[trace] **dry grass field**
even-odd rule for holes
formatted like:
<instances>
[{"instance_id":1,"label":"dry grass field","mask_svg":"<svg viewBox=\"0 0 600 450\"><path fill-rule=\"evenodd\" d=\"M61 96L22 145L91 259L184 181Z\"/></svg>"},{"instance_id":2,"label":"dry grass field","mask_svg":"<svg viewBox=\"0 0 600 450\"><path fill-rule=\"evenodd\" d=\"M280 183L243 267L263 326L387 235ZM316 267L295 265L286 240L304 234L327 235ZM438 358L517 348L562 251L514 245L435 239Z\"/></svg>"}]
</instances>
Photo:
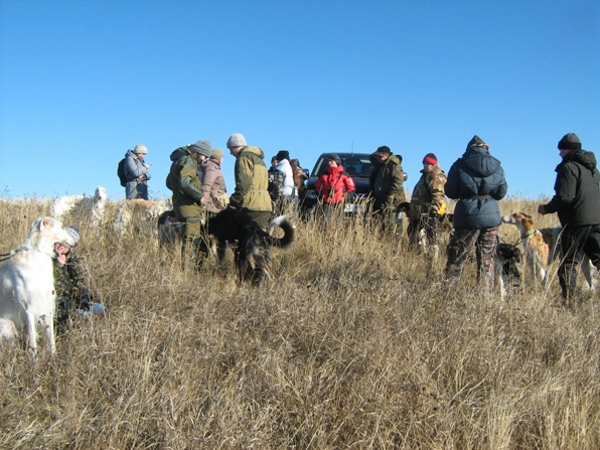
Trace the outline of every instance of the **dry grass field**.
<instances>
[{"instance_id":1,"label":"dry grass field","mask_svg":"<svg viewBox=\"0 0 600 450\"><path fill-rule=\"evenodd\" d=\"M474 264L470 264L458 289L448 289L443 280L444 253L429 271L424 257L407 251L404 240L386 237L361 222L339 221L326 226L313 221L297 224L297 241L286 251L275 250L271 271L274 279L261 288L237 285L234 273L224 278L213 275L213 260L198 272L182 270L179 256L160 251L154 237L141 234L116 238L108 225L97 234L82 222L82 242L77 250L90 272L90 286L109 310L105 317L75 320L68 332L57 340L57 355L52 359L45 347L34 361L22 347L3 345L0 355L0 449L68 448L73 449L192 449L199 448L316 449L361 448L456 449L600 449L599 316L596 299L589 298L575 311L552 306L560 295L554 267L551 288L545 293L526 278L523 289L501 302L498 295L482 295L476 285ZM47 212L47 206L34 199L18 205L0 199L0 253L21 245L33 220ZM534 214L538 201L513 199L500 202L504 214L521 211L533 214L539 227L556 226L556 218ZM503 224L500 234L510 243L518 239L516 228Z\"/></svg>"}]
</instances>

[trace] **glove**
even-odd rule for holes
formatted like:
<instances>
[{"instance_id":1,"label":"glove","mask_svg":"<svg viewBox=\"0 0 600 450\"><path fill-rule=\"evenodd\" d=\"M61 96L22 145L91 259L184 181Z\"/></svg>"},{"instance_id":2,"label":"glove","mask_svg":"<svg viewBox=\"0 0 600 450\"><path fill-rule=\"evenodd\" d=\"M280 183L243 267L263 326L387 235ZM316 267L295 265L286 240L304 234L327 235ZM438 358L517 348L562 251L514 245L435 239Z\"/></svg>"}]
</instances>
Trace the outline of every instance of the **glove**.
<instances>
[{"instance_id":1,"label":"glove","mask_svg":"<svg viewBox=\"0 0 600 450\"><path fill-rule=\"evenodd\" d=\"M434 211L430 210L427 220L427 225L432 229L436 229L439 223L439 218L438 214Z\"/></svg>"}]
</instances>

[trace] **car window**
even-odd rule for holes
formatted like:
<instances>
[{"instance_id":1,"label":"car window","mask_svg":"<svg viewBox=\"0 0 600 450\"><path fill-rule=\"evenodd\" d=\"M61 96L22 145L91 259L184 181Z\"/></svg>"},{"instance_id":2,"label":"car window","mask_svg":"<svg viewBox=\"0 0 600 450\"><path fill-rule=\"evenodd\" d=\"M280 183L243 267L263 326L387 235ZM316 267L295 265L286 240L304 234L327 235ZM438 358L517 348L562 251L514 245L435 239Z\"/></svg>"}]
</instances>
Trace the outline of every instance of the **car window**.
<instances>
[{"instance_id":1,"label":"car window","mask_svg":"<svg viewBox=\"0 0 600 450\"><path fill-rule=\"evenodd\" d=\"M342 165L347 173L353 177L360 178L368 178L370 175L373 167L369 159L370 154L355 153L353 154L340 154L339 155L342 162ZM319 178L326 170L328 166L328 159L330 154L322 154L314 167L311 176Z\"/></svg>"}]
</instances>

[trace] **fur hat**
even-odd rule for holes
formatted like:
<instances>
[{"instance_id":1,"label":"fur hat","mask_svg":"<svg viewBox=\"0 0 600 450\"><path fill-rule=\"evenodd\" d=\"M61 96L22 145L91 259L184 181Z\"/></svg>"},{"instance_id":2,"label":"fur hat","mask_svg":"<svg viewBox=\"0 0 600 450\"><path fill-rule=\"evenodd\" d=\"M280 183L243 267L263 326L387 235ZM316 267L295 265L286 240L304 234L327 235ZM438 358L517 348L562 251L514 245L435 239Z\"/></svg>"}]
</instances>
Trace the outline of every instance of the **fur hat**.
<instances>
[{"instance_id":1,"label":"fur hat","mask_svg":"<svg viewBox=\"0 0 600 450\"><path fill-rule=\"evenodd\" d=\"M289 151L285 150L280 150L275 157L278 161L281 161L285 159L290 160Z\"/></svg>"},{"instance_id":2,"label":"fur hat","mask_svg":"<svg viewBox=\"0 0 600 450\"><path fill-rule=\"evenodd\" d=\"M137 144L139 145L136 145L133 151L134 154L147 154L148 152L148 151L146 146L142 144Z\"/></svg>"},{"instance_id":3,"label":"fur hat","mask_svg":"<svg viewBox=\"0 0 600 450\"><path fill-rule=\"evenodd\" d=\"M224 152L223 150L219 148L214 148L216 149L213 149L211 156L212 159L216 159L219 160L224 157Z\"/></svg>"},{"instance_id":4,"label":"fur hat","mask_svg":"<svg viewBox=\"0 0 600 450\"><path fill-rule=\"evenodd\" d=\"M79 226L75 225L71 225L71 226L65 228L65 230L69 236L70 240L70 242L62 242L60 243L64 245L72 248L76 247L80 239L79 230Z\"/></svg>"},{"instance_id":5,"label":"fur hat","mask_svg":"<svg viewBox=\"0 0 600 450\"><path fill-rule=\"evenodd\" d=\"M423 162L423 164L427 163L433 165L437 165L438 163L438 161L436 155L433 153L429 153L424 157Z\"/></svg>"},{"instance_id":6,"label":"fur hat","mask_svg":"<svg viewBox=\"0 0 600 450\"><path fill-rule=\"evenodd\" d=\"M247 144L245 137L240 133L233 133L229 138L226 145L228 149L229 148L242 146L246 146Z\"/></svg>"},{"instance_id":7,"label":"fur hat","mask_svg":"<svg viewBox=\"0 0 600 450\"><path fill-rule=\"evenodd\" d=\"M558 145L558 149L571 150L582 150L582 144L578 136L574 133L568 133L559 141Z\"/></svg>"},{"instance_id":8,"label":"fur hat","mask_svg":"<svg viewBox=\"0 0 600 450\"><path fill-rule=\"evenodd\" d=\"M339 166L341 166L341 158L336 154L331 154L330 156L329 154L328 160L333 160Z\"/></svg>"},{"instance_id":9,"label":"fur hat","mask_svg":"<svg viewBox=\"0 0 600 450\"><path fill-rule=\"evenodd\" d=\"M200 140L190 146L193 151L208 158L211 156L212 150L211 144L210 141L206 140Z\"/></svg>"},{"instance_id":10,"label":"fur hat","mask_svg":"<svg viewBox=\"0 0 600 450\"><path fill-rule=\"evenodd\" d=\"M479 136L475 135L474 135L467 145L466 150L473 146L481 146L481 144L485 144L485 143Z\"/></svg>"}]
</instances>

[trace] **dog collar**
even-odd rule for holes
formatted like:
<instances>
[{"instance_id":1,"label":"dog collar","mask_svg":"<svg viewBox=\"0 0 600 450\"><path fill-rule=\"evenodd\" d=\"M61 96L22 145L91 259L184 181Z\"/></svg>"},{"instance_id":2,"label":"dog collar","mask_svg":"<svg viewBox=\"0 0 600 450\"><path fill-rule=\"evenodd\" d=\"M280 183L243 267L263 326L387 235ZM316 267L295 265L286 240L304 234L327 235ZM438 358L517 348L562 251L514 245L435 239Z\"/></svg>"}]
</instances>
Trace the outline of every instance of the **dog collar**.
<instances>
[{"instance_id":1,"label":"dog collar","mask_svg":"<svg viewBox=\"0 0 600 450\"><path fill-rule=\"evenodd\" d=\"M532 228L525 233L521 235L521 239L525 239L531 236L535 233L535 229Z\"/></svg>"}]
</instances>

